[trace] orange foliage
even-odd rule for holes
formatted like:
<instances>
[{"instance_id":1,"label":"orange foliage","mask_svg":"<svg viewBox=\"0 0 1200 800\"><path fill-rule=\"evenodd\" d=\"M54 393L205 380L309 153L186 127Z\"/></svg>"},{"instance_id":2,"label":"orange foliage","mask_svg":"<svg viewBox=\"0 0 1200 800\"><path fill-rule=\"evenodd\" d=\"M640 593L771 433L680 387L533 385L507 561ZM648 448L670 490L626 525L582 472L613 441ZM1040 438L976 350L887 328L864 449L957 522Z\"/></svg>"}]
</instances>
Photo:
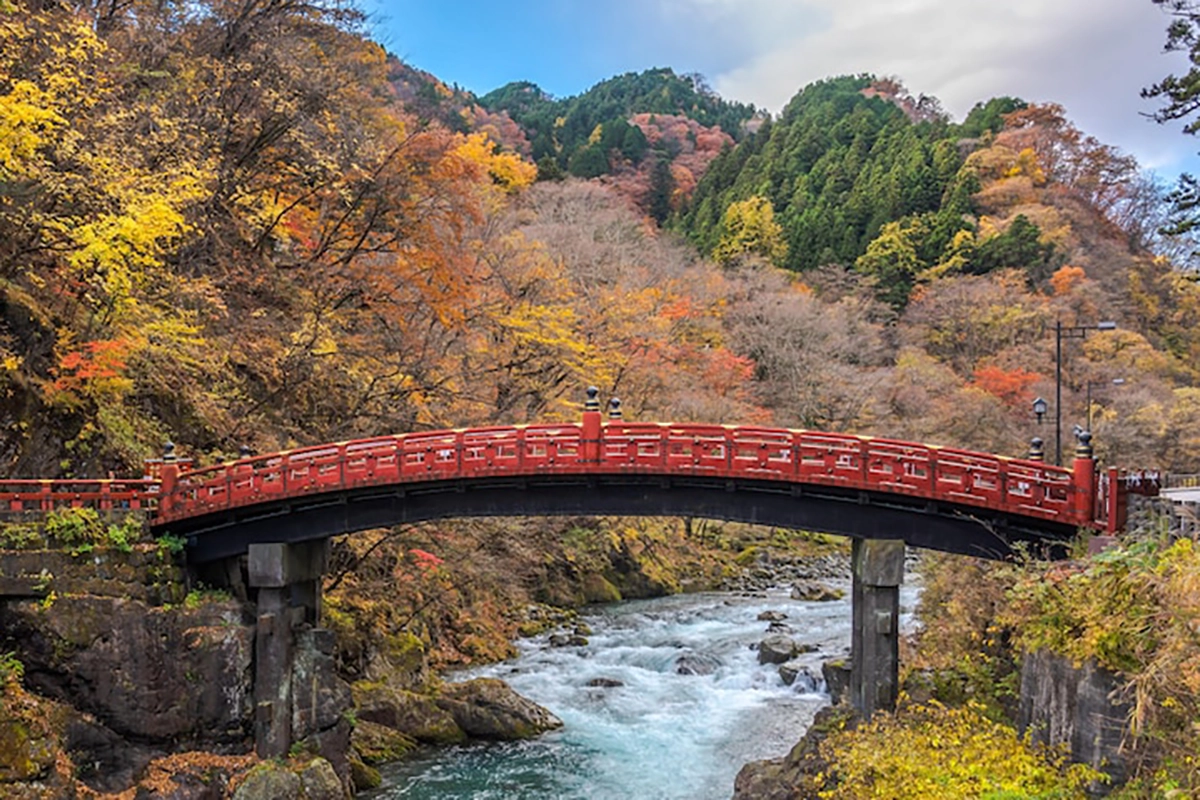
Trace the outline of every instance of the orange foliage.
<instances>
[{"instance_id":1,"label":"orange foliage","mask_svg":"<svg viewBox=\"0 0 1200 800\"><path fill-rule=\"evenodd\" d=\"M67 352L60 358L56 378L52 385L52 393L74 392L82 390L89 386L100 388L123 380L127 366L127 358L132 348L132 342L126 339L88 341L79 349Z\"/></svg>"},{"instance_id":2,"label":"orange foliage","mask_svg":"<svg viewBox=\"0 0 1200 800\"><path fill-rule=\"evenodd\" d=\"M977 368L974 372L974 385L1011 406L1016 406L1027 401L1030 387L1043 376L1020 368L1006 370L994 364Z\"/></svg>"},{"instance_id":3,"label":"orange foliage","mask_svg":"<svg viewBox=\"0 0 1200 800\"><path fill-rule=\"evenodd\" d=\"M1049 280L1055 296L1063 296L1069 294L1085 276L1085 272L1081 267L1065 265L1054 273Z\"/></svg>"}]
</instances>

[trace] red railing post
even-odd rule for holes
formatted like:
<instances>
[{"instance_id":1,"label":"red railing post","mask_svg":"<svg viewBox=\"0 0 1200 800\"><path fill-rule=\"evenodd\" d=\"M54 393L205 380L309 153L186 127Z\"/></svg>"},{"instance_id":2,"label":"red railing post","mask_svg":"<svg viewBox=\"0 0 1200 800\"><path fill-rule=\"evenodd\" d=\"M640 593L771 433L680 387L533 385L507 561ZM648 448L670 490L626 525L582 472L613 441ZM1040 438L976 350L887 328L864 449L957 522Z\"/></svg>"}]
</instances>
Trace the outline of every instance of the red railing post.
<instances>
[{"instance_id":1,"label":"red railing post","mask_svg":"<svg viewBox=\"0 0 1200 800\"><path fill-rule=\"evenodd\" d=\"M584 464L600 464L602 419L598 399L599 389L594 386L587 388L587 397L582 418L582 455Z\"/></svg>"},{"instance_id":2,"label":"red railing post","mask_svg":"<svg viewBox=\"0 0 1200 800\"><path fill-rule=\"evenodd\" d=\"M1121 478L1119 470L1115 467L1107 469L1107 476L1108 482L1106 499L1106 533L1110 535L1116 535L1124 530L1127 522L1127 505L1128 495L1126 482Z\"/></svg>"},{"instance_id":3,"label":"red railing post","mask_svg":"<svg viewBox=\"0 0 1200 800\"><path fill-rule=\"evenodd\" d=\"M1072 481L1073 487L1073 500L1071 508L1077 524L1091 526L1095 520L1097 489L1097 478L1090 433L1085 431L1079 434L1073 467Z\"/></svg>"},{"instance_id":4,"label":"red railing post","mask_svg":"<svg viewBox=\"0 0 1200 800\"><path fill-rule=\"evenodd\" d=\"M173 494L176 488L179 474L179 467L174 453L175 445L169 441L164 446L164 455L159 469L160 477L159 513L165 516L172 512L173 500Z\"/></svg>"}]
</instances>

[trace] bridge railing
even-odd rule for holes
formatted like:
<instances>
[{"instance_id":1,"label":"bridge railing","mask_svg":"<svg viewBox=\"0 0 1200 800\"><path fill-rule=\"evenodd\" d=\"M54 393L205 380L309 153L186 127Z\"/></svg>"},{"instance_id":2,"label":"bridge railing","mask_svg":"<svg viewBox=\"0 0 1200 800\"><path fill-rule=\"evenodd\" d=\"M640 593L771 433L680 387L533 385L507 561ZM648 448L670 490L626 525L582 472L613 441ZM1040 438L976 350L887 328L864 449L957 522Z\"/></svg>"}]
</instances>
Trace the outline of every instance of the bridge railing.
<instances>
[{"instance_id":1,"label":"bridge railing","mask_svg":"<svg viewBox=\"0 0 1200 800\"><path fill-rule=\"evenodd\" d=\"M491 476L586 473L648 473L786 481L906 495L1003 511L1076 525L1094 525L1098 516L1094 488L1080 486L1071 470L1035 462L892 440L762 427L612 421L602 426L595 460L587 458L583 426L574 423L451 430L387 436L295 450L194 470L175 476L170 486L164 485L157 518L161 522L314 493L420 481L466 479Z\"/></svg>"},{"instance_id":2,"label":"bridge railing","mask_svg":"<svg viewBox=\"0 0 1200 800\"><path fill-rule=\"evenodd\" d=\"M103 479L97 480L75 479L42 480L38 479L0 479L0 510L9 515L27 512L46 512L69 508L92 508L100 511L151 510L157 507L159 481L151 479Z\"/></svg>"}]
</instances>

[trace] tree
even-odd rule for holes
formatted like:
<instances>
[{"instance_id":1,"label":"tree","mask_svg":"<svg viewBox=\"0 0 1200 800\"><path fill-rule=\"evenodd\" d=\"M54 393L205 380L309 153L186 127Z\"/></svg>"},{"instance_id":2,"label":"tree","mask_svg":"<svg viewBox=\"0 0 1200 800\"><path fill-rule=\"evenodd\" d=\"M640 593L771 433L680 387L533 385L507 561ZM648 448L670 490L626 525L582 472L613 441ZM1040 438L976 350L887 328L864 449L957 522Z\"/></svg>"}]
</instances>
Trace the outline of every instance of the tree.
<instances>
[{"instance_id":1,"label":"tree","mask_svg":"<svg viewBox=\"0 0 1200 800\"><path fill-rule=\"evenodd\" d=\"M1194 136L1200 129L1200 68L1200 4L1192 0L1151 0L1173 17L1167 29L1166 51L1186 51L1191 65L1187 72L1181 76L1170 74L1154 85L1142 90L1142 97L1161 100L1166 104L1152 115L1160 123L1176 120L1188 120L1183 131ZM1175 217L1163 230L1172 234L1185 234L1200 226L1200 184L1191 174L1183 174L1171 198L1175 211Z\"/></svg>"},{"instance_id":2,"label":"tree","mask_svg":"<svg viewBox=\"0 0 1200 800\"><path fill-rule=\"evenodd\" d=\"M745 200L732 203L723 214L721 222L721 234L713 255L718 262L727 265L744 256L758 256L773 264L781 265L787 254L787 244L783 237L781 226L776 221L773 207L769 200L760 196L753 196Z\"/></svg>"},{"instance_id":3,"label":"tree","mask_svg":"<svg viewBox=\"0 0 1200 800\"><path fill-rule=\"evenodd\" d=\"M910 220L906 222L889 222L884 225L879 234L868 246L865 254L858 258L856 265L857 270L876 279L880 298L896 308L901 308L907 303L915 277L927 267L918 254L919 243L928 231L920 220Z\"/></svg>"}]
</instances>

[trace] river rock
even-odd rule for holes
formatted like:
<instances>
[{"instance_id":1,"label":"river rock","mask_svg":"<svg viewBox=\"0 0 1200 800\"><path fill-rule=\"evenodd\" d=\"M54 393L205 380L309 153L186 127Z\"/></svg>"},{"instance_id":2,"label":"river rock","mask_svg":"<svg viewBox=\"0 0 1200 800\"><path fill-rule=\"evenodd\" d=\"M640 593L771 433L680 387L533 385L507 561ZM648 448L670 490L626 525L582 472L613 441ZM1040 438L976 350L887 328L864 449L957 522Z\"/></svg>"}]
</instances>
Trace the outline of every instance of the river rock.
<instances>
[{"instance_id":1,"label":"river rock","mask_svg":"<svg viewBox=\"0 0 1200 800\"><path fill-rule=\"evenodd\" d=\"M758 645L758 663L763 664L771 663L776 664L785 663L795 656L799 650L793 639L783 634L769 634Z\"/></svg>"},{"instance_id":2,"label":"river rock","mask_svg":"<svg viewBox=\"0 0 1200 800\"><path fill-rule=\"evenodd\" d=\"M386 726L360 720L354 727L351 736L351 745L365 763L375 765L399 760L416 746L415 739Z\"/></svg>"},{"instance_id":3,"label":"river rock","mask_svg":"<svg viewBox=\"0 0 1200 800\"><path fill-rule=\"evenodd\" d=\"M304 794L305 800L342 800L346 799L346 793L336 772L330 762L323 758L316 758L302 769L299 775Z\"/></svg>"},{"instance_id":4,"label":"river rock","mask_svg":"<svg viewBox=\"0 0 1200 800\"><path fill-rule=\"evenodd\" d=\"M788 614L774 610L768 610L760 613L757 617L757 621L779 622L788 618Z\"/></svg>"},{"instance_id":5,"label":"river rock","mask_svg":"<svg viewBox=\"0 0 1200 800\"><path fill-rule=\"evenodd\" d=\"M805 601L822 602L838 600L844 597L845 592L816 581L797 581L793 586L791 594L792 599Z\"/></svg>"},{"instance_id":6,"label":"river rock","mask_svg":"<svg viewBox=\"0 0 1200 800\"><path fill-rule=\"evenodd\" d=\"M467 737L455 722L453 717L430 697L374 683L358 682L352 686L357 719L387 726L422 742L433 744L446 744L460 742Z\"/></svg>"},{"instance_id":7,"label":"river rock","mask_svg":"<svg viewBox=\"0 0 1200 800\"><path fill-rule=\"evenodd\" d=\"M510 740L530 738L545 731L562 727L562 721L545 708L519 695L501 680L488 678L478 678L464 683L447 685L436 703L450 713L459 727L470 736L487 739Z\"/></svg>"},{"instance_id":8,"label":"river rock","mask_svg":"<svg viewBox=\"0 0 1200 800\"><path fill-rule=\"evenodd\" d=\"M265 761L254 767L248 774L233 795L233 800L298 800L301 793L301 780L297 775L286 768L272 761Z\"/></svg>"},{"instance_id":9,"label":"river rock","mask_svg":"<svg viewBox=\"0 0 1200 800\"><path fill-rule=\"evenodd\" d=\"M356 755L352 753L349 759L349 767L351 783L356 792L368 791L379 787L382 783L382 777L378 770L371 766L366 764Z\"/></svg>"},{"instance_id":10,"label":"river rock","mask_svg":"<svg viewBox=\"0 0 1200 800\"><path fill-rule=\"evenodd\" d=\"M606 688L620 687L625 685L622 681L605 677L599 677L589 680L585 685L589 687Z\"/></svg>"},{"instance_id":11,"label":"river rock","mask_svg":"<svg viewBox=\"0 0 1200 800\"><path fill-rule=\"evenodd\" d=\"M792 660L778 666L778 673L786 685L798 685L805 691L811 692L816 691L819 685L819 681L808 666Z\"/></svg>"},{"instance_id":12,"label":"river rock","mask_svg":"<svg viewBox=\"0 0 1200 800\"><path fill-rule=\"evenodd\" d=\"M850 665L844 660L825 661L821 667L824 680L834 706L840 703L848 690L850 685Z\"/></svg>"},{"instance_id":13,"label":"river rock","mask_svg":"<svg viewBox=\"0 0 1200 800\"><path fill-rule=\"evenodd\" d=\"M793 631L792 627L786 623L778 621L773 621L768 625L767 632L770 633L791 634Z\"/></svg>"},{"instance_id":14,"label":"river rock","mask_svg":"<svg viewBox=\"0 0 1200 800\"><path fill-rule=\"evenodd\" d=\"M719 658L704 653L684 653L675 659L675 673L682 675L711 675L723 664Z\"/></svg>"}]
</instances>

